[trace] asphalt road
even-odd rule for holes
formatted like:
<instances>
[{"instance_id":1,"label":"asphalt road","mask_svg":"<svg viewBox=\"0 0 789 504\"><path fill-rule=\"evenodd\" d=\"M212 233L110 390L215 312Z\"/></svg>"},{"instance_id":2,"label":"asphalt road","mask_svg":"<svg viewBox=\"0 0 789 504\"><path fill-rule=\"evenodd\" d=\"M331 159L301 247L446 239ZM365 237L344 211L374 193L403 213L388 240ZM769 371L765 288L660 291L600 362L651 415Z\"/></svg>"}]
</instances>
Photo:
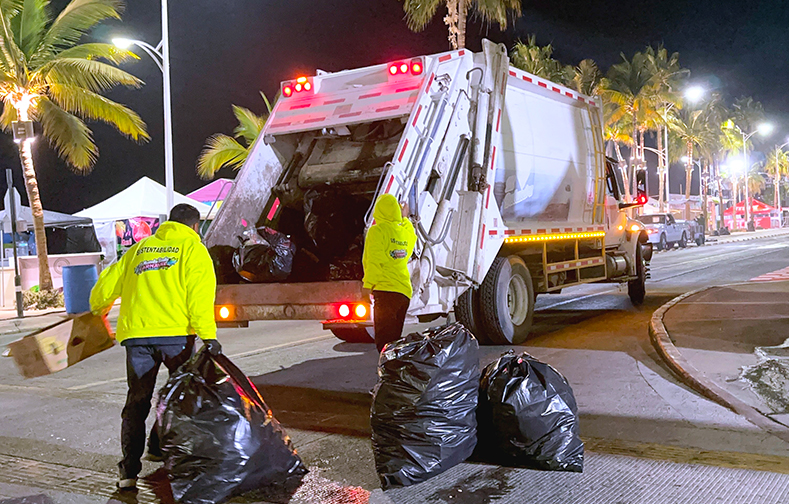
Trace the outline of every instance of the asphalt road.
<instances>
[{"instance_id":1,"label":"asphalt road","mask_svg":"<svg viewBox=\"0 0 789 504\"><path fill-rule=\"evenodd\" d=\"M244 329L221 329L219 336L226 354L257 383L277 418L285 425L311 471L310 482L294 501L301 502L524 502L523 481L540 481L541 502L652 502L645 496L634 496L631 469L669 476L643 484L676 486L683 477L707 477L699 467L717 471L745 471L737 481L753 479L751 468L768 468L768 475L789 473L789 446L725 409L701 397L679 384L661 363L650 345L646 325L653 311L674 296L702 286L742 281L789 266L789 239L777 238L655 253L644 306L632 307L624 289L604 283L568 289L561 294L539 296L533 336L514 350L528 352L563 372L573 386L580 410L582 436L587 444L588 471L575 479L561 474L495 468L467 463L431 484L380 494L369 442L369 389L374 385L377 356L373 345L341 343L314 322L257 322ZM107 475L113 475L120 452L119 440L120 414L125 396L124 350L116 347L57 374L30 380L21 379L11 359L0 360L0 499L40 493L43 485L54 502L107 502ZM36 483L68 468L93 475L94 485L79 493L64 483ZM713 474L708 485L725 496L740 495L725 486L733 473ZM480 361L486 364L511 347L483 347ZM35 476L22 481L18 476L21 467L35 467ZM670 492L654 502L686 502ZM156 466L147 462L143 471L154 471ZM748 485L738 484L748 499ZM464 497L456 489L468 489Z\"/></svg>"}]
</instances>

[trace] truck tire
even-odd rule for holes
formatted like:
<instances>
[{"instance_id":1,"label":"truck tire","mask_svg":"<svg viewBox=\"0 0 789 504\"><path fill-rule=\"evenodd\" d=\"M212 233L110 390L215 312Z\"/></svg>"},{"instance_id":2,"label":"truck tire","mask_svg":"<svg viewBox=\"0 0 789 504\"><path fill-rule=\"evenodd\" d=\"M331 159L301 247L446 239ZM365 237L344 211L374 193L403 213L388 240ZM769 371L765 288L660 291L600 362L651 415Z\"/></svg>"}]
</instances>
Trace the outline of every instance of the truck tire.
<instances>
[{"instance_id":1,"label":"truck tire","mask_svg":"<svg viewBox=\"0 0 789 504\"><path fill-rule=\"evenodd\" d=\"M349 343L374 343L374 329L371 327L364 327L362 328L341 328L331 329L331 332L338 338Z\"/></svg>"},{"instance_id":2,"label":"truck tire","mask_svg":"<svg viewBox=\"0 0 789 504\"><path fill-rule=\"evenodd\" d=\"M665 234L661 234L657 249L658 248L659 251L664 251L668 249L668 245Z\"/></svg>"},{"instance_id":3,"label":"truck tire","mask_svg":"<svg viewBox=\"0 0 789 504\"><path fill-rule=\"evenodd\" d=\"M636 306L643 304L645 297L646 266L643 258L642 245L636 245L636 272L637 278L628 282L628 294L633 305Z\"/></svg>"},{"instance_id":4,"label":"truck tire","mask_svg":"<svg viewBox=\"0 0 789 504\"><path fill-rule=\"evenodd\" d=\"M687 244L687 237L685 232L683 232L681 236L681 238L678 244L680 248L686 248Z\"/></svg>"},{"instance_id":5,"label":"truck tire","mask_svg":"<svg viewBox=\"0 0 789 504\"><path fill-rule=\"evenodd\" d=\"M475 288L469 288L460 296L455 300L454 310L455 318L475 336L481 345L490 345L494 343L489 339L481 326L480 315L479 290Z\"/></svg>"},{"instance_id":6,"label":"truck tire","mask_svg":"<svg viewBox=\"0 0 789 504\"><path fill-rule=\"evenodd\" d=\"M532 325L534 310L534 296L532 280L529 272L523 260L516 256L511 256L507 258L501 257L496 258L481 285L479 290L480 296L480 317L483 330L488 338L497 344L521 344L528 336Z\"/></svg>"}]
</instances>

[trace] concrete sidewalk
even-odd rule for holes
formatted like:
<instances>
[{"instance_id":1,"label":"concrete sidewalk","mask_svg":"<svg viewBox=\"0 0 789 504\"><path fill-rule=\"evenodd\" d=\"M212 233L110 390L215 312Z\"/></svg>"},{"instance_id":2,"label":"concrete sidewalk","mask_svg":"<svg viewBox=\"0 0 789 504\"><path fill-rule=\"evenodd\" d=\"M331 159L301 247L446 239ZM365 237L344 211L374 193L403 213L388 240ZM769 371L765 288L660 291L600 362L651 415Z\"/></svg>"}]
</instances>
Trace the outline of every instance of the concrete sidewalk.
<instances>
[{"instance_id":1,"label":"concrete sidewalk","mask_svg":"<svg viewBox=\"0 0 789 504\"><path fill-rule=\"evenodd\" d=\"M688 293L673 300L656 311L650 324L650 333L655 347L675 373L689 386L706 396L744 416L753 423L784 440L789 442L789 330L789 281L761 281L707 288Z\"/></svg>"}]
</instances>

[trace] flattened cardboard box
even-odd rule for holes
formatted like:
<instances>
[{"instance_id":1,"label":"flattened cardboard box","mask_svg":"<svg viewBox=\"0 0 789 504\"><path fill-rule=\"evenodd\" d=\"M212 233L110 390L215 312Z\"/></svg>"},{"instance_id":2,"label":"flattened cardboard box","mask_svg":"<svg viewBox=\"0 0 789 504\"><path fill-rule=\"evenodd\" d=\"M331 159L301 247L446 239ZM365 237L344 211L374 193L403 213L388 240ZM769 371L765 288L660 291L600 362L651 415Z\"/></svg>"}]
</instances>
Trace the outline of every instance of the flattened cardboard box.
<instances>
[{"instance_id":1,"label":"flattened cardboard box","mask_svg":"<svg viewBox=\"0 0 789 504\"><path fill-rule=\"evenodd\" d=\"M104 318L87 313L49 326L10 344L11 353L22 375L26 378L42 376L59 371L113 346L115 342L108 325Z\"/></svg>"}]
</instances>

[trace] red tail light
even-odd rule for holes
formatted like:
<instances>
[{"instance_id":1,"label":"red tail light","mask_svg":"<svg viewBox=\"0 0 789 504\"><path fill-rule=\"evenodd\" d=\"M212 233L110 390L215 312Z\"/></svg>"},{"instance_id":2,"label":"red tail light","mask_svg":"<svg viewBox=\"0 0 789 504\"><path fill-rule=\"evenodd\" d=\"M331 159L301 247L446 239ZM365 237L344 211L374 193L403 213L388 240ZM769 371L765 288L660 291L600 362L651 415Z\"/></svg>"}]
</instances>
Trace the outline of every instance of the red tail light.
<instances>
[{"instance_id":1,"label":"red tail light","mask_svg":"<svg viewBox=\"0 0 789 504\"><path fill-rule=\"evenodd\" d=\"M411 73L414 75L418 75L422 73L422 66L421 62L417 61L412 61L411 66Z\"/></svg>"},{"instance_id":2,"label":"red tail light","mask_svg":"<svg viewBox=\"0 0 789 504\"><path fill-rule=\"evenodd\" d=\"M639 195L638 199L638 203L641 205L645 205L646 204L648 200L647 196L642 194L643 195Z\"/></svg>"},{"instance_id":3,"label":"red tail light","mask_svg":"<svg viewBox=\"0 0 789 504\"><path fill-rule=\"evenodd\" d=\"M338 310L338 314L343 318L347 318L350 316L351 312L350 306L347 304L343 304L339 306Z\"/></svg>"},{"instance_id":4,"label":"red tail light","mask_svg":"<svg viewBox=\"0 0 789 504\"><path fill-rule=\"evenodd\" d=\"M389 73L392 75L396 75L398 71L398 67L397 64L391 64L389 68Z\"/></svg>"},{"instance_id":5,"label":"red tail light","mask_svg":"<svg viewBox=\"0 0 789 504\"><path fill-rule=\"evenodd\" d=\"M289 97L292 95L293 91L292 87L288 85L287 85L283 87L283 94L285 97Z\"/></svg>"}]
</instances>

